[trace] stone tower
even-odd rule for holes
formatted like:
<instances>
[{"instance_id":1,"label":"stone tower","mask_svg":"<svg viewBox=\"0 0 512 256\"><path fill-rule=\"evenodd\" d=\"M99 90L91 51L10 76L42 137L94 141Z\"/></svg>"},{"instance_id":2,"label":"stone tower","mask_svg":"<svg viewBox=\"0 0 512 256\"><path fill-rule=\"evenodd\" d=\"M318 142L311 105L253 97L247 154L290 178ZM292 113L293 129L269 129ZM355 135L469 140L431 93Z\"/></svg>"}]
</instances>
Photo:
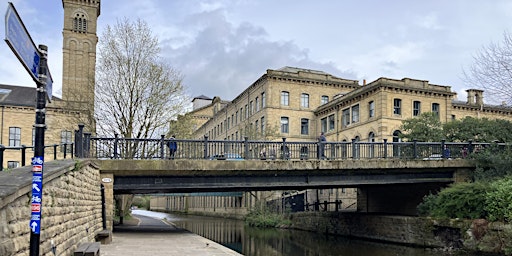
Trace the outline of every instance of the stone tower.
<instances>
[{"instance_id":1,"label":"stone tower","mask_svg":"<svg viewBox=\"0 0 512 256\"><path fill-rule=\"evenodd\" d=\"M90 131L95 131L94 112L95 67L96 61L96 46L98 41L97 32L97 20L100 14L100 0L62 0L64 10L63 41L63 69L62 92L62 99L68 108L77 109L83 113L81 121L87 126Z\"/></svg>"}]
</instances>

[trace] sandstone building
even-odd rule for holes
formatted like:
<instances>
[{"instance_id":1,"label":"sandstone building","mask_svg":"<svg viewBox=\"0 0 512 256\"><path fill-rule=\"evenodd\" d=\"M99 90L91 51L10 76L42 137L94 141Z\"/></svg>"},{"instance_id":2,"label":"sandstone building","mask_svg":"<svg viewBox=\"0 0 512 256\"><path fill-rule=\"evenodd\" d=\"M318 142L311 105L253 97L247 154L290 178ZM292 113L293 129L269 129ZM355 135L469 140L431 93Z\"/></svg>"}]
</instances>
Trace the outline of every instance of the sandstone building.
<instances>
[{"instance_id":1,"label":"sandstone building","mask_svg":"<svg viewBox=\"0 0 512 256\"><path fill-rule=\"evenodd\" d=\"M77 128L79 123L85 124L88 131L94 132L95 128L94 117L94 78L96 55L96 44L98 40L96 33L97 25L97 19L100 14L100 0L63 0L64 15L63 38L63 59L62 100L54 96L46 108L46 120L45 145L68 143L74 142L74 132ZM34 144L34 126L36 92L35 84L30 87L7 85L0 85L0 145L7 147L19 147L23 145L31 148ZM16 168L22 163L20 150L5 149L2 167L7 168ZM33 150L28 149L25 159L26 164L30 164L30 159L33 155ZM53 148L47 148L45 152L46 159L50 159L53 154ZM58 154L62 154L62 147Z\"/></svg>"}]
</instances>

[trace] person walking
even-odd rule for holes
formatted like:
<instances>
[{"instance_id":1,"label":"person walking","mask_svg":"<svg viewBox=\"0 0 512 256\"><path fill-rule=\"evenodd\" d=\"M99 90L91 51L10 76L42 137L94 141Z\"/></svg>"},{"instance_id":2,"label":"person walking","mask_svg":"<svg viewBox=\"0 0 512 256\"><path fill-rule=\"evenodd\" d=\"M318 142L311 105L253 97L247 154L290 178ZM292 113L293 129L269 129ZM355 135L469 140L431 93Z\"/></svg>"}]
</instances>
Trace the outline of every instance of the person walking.
<instances>
[{"instance_id":1,"label":"person walking","mask_svg":"<svg viewBox=\"0 0 512 256\"><path fill-rule=\"evenodd\" d=\"M174 159L175 158L175 154L177 150L177 144L175 140L175 135L172 135L168 144L169 148L170 155L170 159Z\"/></svg>"}]
</instances>

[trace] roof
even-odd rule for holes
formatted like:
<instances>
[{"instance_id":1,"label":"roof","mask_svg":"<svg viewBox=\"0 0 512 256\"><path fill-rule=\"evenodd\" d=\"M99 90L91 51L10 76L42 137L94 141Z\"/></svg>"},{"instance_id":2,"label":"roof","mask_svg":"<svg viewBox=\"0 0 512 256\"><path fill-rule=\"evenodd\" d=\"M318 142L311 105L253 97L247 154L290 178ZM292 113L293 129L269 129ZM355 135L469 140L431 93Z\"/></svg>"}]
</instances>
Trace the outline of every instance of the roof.
<instances>
[{"instance_id":1,"label":"roof","mask_svg":"<svg viewBox=\"0 0 512 256\"><path fill-rule=\"evenodd\" d=\"M330 75L327 73L322 71L307 69L295 67L293 67L286 66L276 70L278 71L289 72L293 73L297 73L300 71L311 73L313 73L325 75Z\"/></svg>"},{"instance_id":2,"label":"roof","mask_svg":"<svg viewBox=\"0 0 512 256\"><path fill-rule=\"evenodd\" d=\"M36 99L36 88L34 87L17 86L0 84L0 105L23 106L28 106L35 107Z\"/></svg>"},{"instance_id":3,"label":"roof","mask_svg":"<svg viewBox=\"0 0 512 256\"><path fill-rule=\"evenodd\" d=\"M199 95L201 96L197 96L193 98L193 100L197 99L212 100L212 99L204 95Z\"/></svg>"}]
</instances>

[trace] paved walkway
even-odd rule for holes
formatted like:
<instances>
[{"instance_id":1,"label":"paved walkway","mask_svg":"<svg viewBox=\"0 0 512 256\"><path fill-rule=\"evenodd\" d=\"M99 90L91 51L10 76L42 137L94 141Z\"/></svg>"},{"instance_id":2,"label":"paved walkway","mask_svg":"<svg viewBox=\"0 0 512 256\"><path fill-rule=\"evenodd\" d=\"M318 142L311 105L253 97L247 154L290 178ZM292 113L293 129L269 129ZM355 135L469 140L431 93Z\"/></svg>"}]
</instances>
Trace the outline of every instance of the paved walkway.
<instances>
[{"instance_id":1,"label":"paved walkway","mask_svg":"<svg viewBox=\"0 0 512 256\"><path fill-rule=\"evenodd\" d=\"M142 255L155 256L234 256L243 255L210 240L182 229L176 227L170 223L157 219L139 215L133 215L133 219L126 221L124 225L116 226L113 233L113 240L111 244L101 245L100 254L103 256L138 256Z\"/></svg>"}]
</instances>

